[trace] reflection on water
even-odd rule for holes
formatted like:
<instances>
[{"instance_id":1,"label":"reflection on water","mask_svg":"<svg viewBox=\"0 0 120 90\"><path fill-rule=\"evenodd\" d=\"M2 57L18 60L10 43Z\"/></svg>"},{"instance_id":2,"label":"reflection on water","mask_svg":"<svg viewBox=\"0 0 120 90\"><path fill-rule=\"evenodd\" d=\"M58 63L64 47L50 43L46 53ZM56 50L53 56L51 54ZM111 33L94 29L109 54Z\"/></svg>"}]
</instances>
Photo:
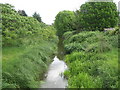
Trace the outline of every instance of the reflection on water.
<instances>
[{"instance_id":1,"label":"reflection on water","mask_svg":"<svg viewBox=\"0 0 120 90\"><path fill-rule=\"evenodd\" d=\"M64 79L63 73L67 68L67 67L64 61L60 61L57 57L56 55L54 59L54 60L49 67L49 68L46 79L45 78L45 82L41 85L41 88L65 88L67 85L67 81L68 80Z\"/></svg>"}]
</instances>

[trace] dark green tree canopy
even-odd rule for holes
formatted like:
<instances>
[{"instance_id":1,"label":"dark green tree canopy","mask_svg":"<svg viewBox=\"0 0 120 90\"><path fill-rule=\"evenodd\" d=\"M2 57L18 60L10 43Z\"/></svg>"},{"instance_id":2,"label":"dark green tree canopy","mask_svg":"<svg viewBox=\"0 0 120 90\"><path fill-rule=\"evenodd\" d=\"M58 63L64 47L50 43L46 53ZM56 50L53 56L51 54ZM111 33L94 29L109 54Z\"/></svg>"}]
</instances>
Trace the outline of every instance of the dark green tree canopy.
<instances>
[{"instance_id":1,"label":"dark green tree canopy","mask_svg":"<svg viewBox=\"0 0 120 90\"><path fill-rule=\"evenodd\" d=\"M39 14L35 12L33 15L33 17L39 21L40 22L42 22L41 18Z\"/></svg>"},{"instance_id":2,"label":"dark green tree canopy","mask_svg":"<svg viewBox=\"0 0 120 90\"><path fill-rule=\"evenodd\" d=\"M79 20L80 23L79 23L82 27L83 30L94 30L92 31L97 30L103 30L105 28L111 28L115 27L118 23L118 14L116 4L112 2L86 2L85 4L81 5L79 13L80 13L79 18L80 22Z\"/></svg>"},{"instance_id":3,"label":"dark green tree canopy","mask_svg":"<svg viewBox=\"0 0 120 90\"><path fill-rule=\"evenodd\" d=\"M27 16L26 12L23 10L19 10L18 13L22 16Z\"/></svg>"},{"instance_id":4,"label":"dark green tree canopy","mask_svg":"<svg viewBox=\"0 0 120 90\"><path fill-rule=\"evenodd\" d=\"M58 36L62 36L64 32L73 30L74 28L74 24L73 26L74 22L73 24L75 17L74 12L70 11L62 11L58 13L56 17L55 22L54 24L56 29L57 29L57 34Z\"/></svg>"}]
</instances>

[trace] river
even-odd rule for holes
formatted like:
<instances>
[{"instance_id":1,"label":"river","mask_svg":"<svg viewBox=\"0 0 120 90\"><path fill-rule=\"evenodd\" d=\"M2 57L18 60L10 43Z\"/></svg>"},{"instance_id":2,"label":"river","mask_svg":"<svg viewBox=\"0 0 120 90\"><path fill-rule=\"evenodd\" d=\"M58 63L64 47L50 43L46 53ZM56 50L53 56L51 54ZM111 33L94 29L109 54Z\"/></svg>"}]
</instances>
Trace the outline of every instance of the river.
<instances>
[{"instance_id":1,"label":"river","mask_svg":"<svg viewBox=\"0 0 120 90\"><path fill-rule=\"evenodd\" d=\"M68 68L65 62L63 61L65 53L64 48L63 42L63 38L61 37L59 37L58 48L58 52L57 56L54 57L53 61L50 65L48 69L48 71L45 75L46 78L45 79L41 85L41 88L65 88L66 87L68 83L66 79L65 79L63 74L65 70L69 69Z\"/></svg>"},{"instance_id":2,"label":"river","mask_svg":"<svg viewBox=\"0 0 120 90\"><path fill-rule=\"evenodd\" d=\"M65 88L67 85L67 81L64 77L63 73L66 69L67 71L67 66L64 61L58 59L57 56L55 56L52 63L50 65L47 73L46 74L46 78L43 83L42 82L41 88Z\"/></svg>"}]
</instances>

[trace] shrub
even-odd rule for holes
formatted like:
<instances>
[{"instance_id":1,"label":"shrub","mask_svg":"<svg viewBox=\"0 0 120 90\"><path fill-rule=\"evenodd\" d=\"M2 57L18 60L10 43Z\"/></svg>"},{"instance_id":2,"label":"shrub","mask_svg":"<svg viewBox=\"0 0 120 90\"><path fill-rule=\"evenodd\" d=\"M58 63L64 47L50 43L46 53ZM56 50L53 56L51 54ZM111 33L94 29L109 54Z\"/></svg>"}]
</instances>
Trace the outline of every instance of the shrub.
<instances>
[{"instance_id":1,"label":"shrub","mask_svg":"<svg viewBox=\"0 0 120 90\"><path fill-rule=\"evenodd\" d=\"M93 81L92 77L90 76L86 73L80 73L76 76L73 76L69 78L71 79L67 82L69 83L69 87L67 88L92 88L96 85L95 84Z\"/></svg>"},{"instance_id":2,"label":"shrub","mask_svg":"<svg viewBox=\"0 0 120 90\"><path fill-rule=\"evenodd\" d=\"M74 51L84 51L85 50L83 46L79 43L72 43L65 45L65 49L67 54L69 54Z\"/></svg>"}]
</instances>

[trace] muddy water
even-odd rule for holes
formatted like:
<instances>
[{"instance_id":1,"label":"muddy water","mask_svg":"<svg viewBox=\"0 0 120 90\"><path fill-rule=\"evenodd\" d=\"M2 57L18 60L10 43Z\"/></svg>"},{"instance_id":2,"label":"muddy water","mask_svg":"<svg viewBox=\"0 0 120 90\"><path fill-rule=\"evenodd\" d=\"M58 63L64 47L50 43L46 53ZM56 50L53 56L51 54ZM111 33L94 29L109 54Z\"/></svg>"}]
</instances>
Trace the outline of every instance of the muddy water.
<instances>
[{"instance_id":1,"label":"muddy water","mask_svg":"<svg viewBox=\"0 0 120 90\"><path fill-rule=\"evenodd\" d=\"M49 67L48 72L46 75L46 78L41 86L41 88L65 88L67 85L67 81L64 77L63 73L67 68L67 66L64 61L58 59L57 56L55 56L52 63L51 63Z\"/></svg>"}]
</instances>

